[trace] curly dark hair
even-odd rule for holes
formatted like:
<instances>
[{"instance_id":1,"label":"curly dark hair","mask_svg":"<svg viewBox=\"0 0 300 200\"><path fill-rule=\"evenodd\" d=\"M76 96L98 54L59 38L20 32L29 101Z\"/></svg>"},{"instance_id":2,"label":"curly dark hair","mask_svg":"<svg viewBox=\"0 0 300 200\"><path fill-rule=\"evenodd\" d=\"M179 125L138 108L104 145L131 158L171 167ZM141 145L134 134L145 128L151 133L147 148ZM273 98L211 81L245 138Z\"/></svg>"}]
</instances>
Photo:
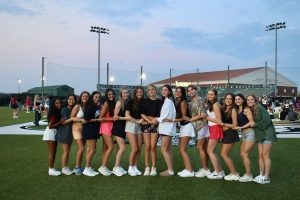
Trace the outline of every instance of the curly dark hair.
<instances>
[{"instance_id":1,"label":"curly dark hair","mask_svg":"<svg viewBox=\"0 0 300 200\"><path fill-rule=\"evenodd\" d=\"M115 91L111 88L107 88L105 92L105 94L104 98L105 102L107 102L109 109L108 108L109 115L111 118L114 114L114 109L116 104L115 97ZM112 92L114 96L113 100L110 100L108 97L108 93L111 92Z\"/></svg>"}]
</instances>

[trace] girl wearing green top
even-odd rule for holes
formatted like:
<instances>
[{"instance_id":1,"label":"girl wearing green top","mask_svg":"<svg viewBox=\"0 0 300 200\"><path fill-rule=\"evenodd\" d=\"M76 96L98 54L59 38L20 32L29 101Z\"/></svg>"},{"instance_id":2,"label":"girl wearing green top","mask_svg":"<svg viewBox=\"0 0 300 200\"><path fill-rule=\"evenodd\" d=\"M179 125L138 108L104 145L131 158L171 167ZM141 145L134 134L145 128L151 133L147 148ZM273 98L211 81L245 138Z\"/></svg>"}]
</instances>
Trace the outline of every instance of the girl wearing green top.
<instances>
[{"instance_id":1,"label":"girl wearing green top","mask_svg":"<svg viewBox=\"0 0 300 200\"><path fill-rule=\"evenodd\" d=\"M254 178L254 181L260 184L265 184L270 183L270 178L269 178L271 166L270 151L271 153L272 144L277 141L277 139L275 129L269 114L265 108L259 103L255 95L251 95L247 96L246 101L247 99L247 104L250 108L253 114L255 124L253 124L255 132L256 139L258 143L259 161L259 165L260 175Z\"/></svg>"}]
</instances>

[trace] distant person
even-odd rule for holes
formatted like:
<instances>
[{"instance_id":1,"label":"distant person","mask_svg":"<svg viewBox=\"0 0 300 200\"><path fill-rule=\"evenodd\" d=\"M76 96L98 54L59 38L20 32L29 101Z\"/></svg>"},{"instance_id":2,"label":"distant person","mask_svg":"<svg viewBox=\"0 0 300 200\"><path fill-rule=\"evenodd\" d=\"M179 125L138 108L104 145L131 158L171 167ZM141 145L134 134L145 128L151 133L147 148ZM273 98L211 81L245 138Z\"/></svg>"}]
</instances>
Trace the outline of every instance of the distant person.
<instances>
[{"instance_id":1,"label":"distant person","mask_svg":"<svg viewBox=\"0 0 300 200\"><path fill-rule=\"evenodd\" d=\"M18 111L18 103L16 95L12 95L10 99L9 105L12 110L13 118L19 118L18 113L19 109Z\"/></svg>"},{"instance_id":2,"label":"distant person","mask_svg":"<svg viewBox=\"0 0 300 200\"><path fill-rule=\"evenodd\" d=\"M48 126L45 132L44 131L43 140L47 143L48 149L48 161L49 167L48 174L51 176L57 176L61 175L61 172L55 169L54 166L57 149L57 142L56 138L57 128L60 126L61 122L61 113L62 103L61 99L57 98L51 102L50 108L48 114Z\"/></svg>"},{"instance_id":3,"label":"distant person","mask_svg":"<svg viewBox=\"0 0 300 200\"><path fill-rule=\"evenodd\" d=\"M293 121L297 120L297 117L298 115L295 111L293 106L291 104L288 110L288 115L287 113L288 119L289 121Z\"/></svg>"},{"instance_id":4,"label":"distant person","mask_svg":"<svg viewBox=\"0 0 300 200\"><path fill-rule=\"evenodd\" d=\"M261 103L265 109L267 109L268 103L268 97L265 95L264 95L261 101Z\"/></svg>"},{"instance_id":5,"label":"distant person","mask_svg":"<svg viewBox=\"0 0 300 200\"><path fill-rule=\"evenodd\" d=\"M71 112L76 102L76 95L72 94L67 96L66 100L65 105L61 110L61 124L58 128L56 138L57 138L57 142L61 144L62 146L62 160L61 158L62 166L62 174L66 175L70 175L73 174L73 170L70 169L68 165L69 163L69 158L71 145L73 140L72 131L72 126L73 118L71 118Z\"/></svg>"},{"instance_id":6,"label":"distant person","mask_svg":"<svg viewBox=\"0 0 300 200\"><path fill-rule=\"evenodd\" d=\"M47 116L47 112L48 114L50 100L48 96L44 96L44 98L42 104L42 110L44 114L44 116Z\"/></svg>"},{"instance_id":7,"label":"distant person","mask_svg":"<svg viewBox=\"0 0 300 200\"><path fill-rule=\"evenodd\" d=\"M35 95L34 98L34 104L33 102L34 108L34 122L35 126L39 126L39 122L41 119L41 114L42 110L41 103L39 96L40 95Z\"/></svg>"},{"instance_id":8,"label":"distant person","mask_svg":"<svg viewBox=\"0 0 300 200\"><path fill-rule=\"evenodd\" d=\"M280 120L286 120L288 112L288 108L287 110L286 106L283 106L281 112L280 111L279 116Z\"/></svg>"},{"instance_id":9,"label":"distant person","mask_svg":"<svg viewBox=\"0 0 300 200\"><path fill-rule=\"evenodd\" d=\"M31 99L32 98L28 95L27 97L26 95L25 105L26 113L30 113Z\"/></svg>"},{"instance_id":10,"label":"distant person","mask_svg":"<svg viewBox=\"0 0 300 200\"><path fill-rule=\"evenodd\" d=\"M18 95L17 100L18 110L21 111L22 111L23 107L21 96L20 98Z\"/></svg>"},{"instance_id":11,"label":"distant person","mask_svg":"<svg viewBox=\"0 0 300 200\"><path fill-rule=\"evenodd\" d=\"M275 119L274 114L274 113L273 109L271 105L269 105L267 110L269 114L271 119Z\"/></svg>"}]
</instances>

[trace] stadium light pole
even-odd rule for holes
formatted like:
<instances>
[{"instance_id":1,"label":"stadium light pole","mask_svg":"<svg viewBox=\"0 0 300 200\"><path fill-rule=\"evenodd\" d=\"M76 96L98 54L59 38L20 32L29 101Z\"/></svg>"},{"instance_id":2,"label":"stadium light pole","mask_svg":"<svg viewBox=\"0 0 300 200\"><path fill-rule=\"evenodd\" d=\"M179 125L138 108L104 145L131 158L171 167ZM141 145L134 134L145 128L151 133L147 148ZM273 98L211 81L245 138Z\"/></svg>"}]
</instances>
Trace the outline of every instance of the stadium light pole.
<instances>
[{"instance_id":1,"label":"stadium light pole","mask_svg":"<svg viewBox=\"0 0 300 200\"><path fill-rule=\"evenodd\" d=\"M171 87L172 85L171 81L172 77L172 68L170 68L169 75L169 81L171 83L169 83Z\"/></svg>"},{"instance_id":2,"label":"stadium light pole","mask_svg":"<svg viewBox=\"0 0 300 200\"><path fill-rule=\"evenodd\" d=\"M44 86L45 76L44 73L45 75L44 70L45 72L44 68L45 58L47 57L42 57L42 75L41 79L42 83L42 99L44 99Z\"/></svg>"},{"instance_id":3,"label":"stadium light pole","mask_svg":"<svg viewBox=\"0 0 300 200\"><path fill-rule=\"evenodd\" d=\"M140 71L140 83L142 87L143 85L143 80L147 78L146 72L145 74L143 71L143 66L141 66Z\"/></svg>"},{"instance_id":4,"label":"stadium light pole","mask_svg":"<svg viewBox=\"0 0 300 200\"><path fill-rule=\"evenodd\" d=\"M277 87L278 82L277 77L277 30L279 29L286 28L286 23L284 22L278 22L278 23L267 25L265 31L270 31L275 30L275 97L276 97L278 92Z\"/></svg>"},{"instance_id":5,"label":"stadium light pole","mask_svg":"<svg viewBox=\"0 0 300 200\"><path fill-rule=\"evenodd\" d=\"M20 89L22 81L21 78L19 78L17 79L18 87L18 93L20 93Z\"/></svg>"},{"instance_id":6,"label":"stadium light pole","mask_svg":"<svg viewBox=\"0 0 300 200\"><path fill-rule=\"evenodd\" d=\"M91 26L90 32L94 32L98 34L98 71L97 75L98 75L97 87L98 85L97 90L100 84L100 35L103 34L109 34L109 29L101 27L95 26Z\"/></svg>"},{"instance_id":7,"label":"stadium light pole","mask_svg":"<svg viewBox=\"0 0 300 200\"><path fill-rule=\"evenodd\" d=\"M143 66L141 66L140 69L140 85L143 86Z\"/></svg>"}]
</instances>

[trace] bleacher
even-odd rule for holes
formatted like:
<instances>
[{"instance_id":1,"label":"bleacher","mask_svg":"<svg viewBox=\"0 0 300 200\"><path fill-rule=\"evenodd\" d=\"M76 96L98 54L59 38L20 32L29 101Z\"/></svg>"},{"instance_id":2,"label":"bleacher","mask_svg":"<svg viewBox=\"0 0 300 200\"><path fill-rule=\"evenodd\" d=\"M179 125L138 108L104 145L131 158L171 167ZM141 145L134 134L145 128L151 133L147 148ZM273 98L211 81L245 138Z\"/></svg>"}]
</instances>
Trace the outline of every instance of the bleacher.
<instances>
[{"instance_id":1,"label":"bleacher","mask_svg":"<svg viewBox=\"0 0 300 200\"><path fill-rule=\"evenodd\" d=\"M241 86L232 87L229 89L228 89L224 87L219 87L215 88L218 90L218 95L221 99L222 98L229 92L233 93L234 94L241 93L246 97L247 95L254 94L258 97L261 96L265 95L270 96L274 95L274 89L270 88L267 89L267 95L265 88L261 87L253 87L245 85L246 86L241 85Z\"/></svg>"}]
</instances>

